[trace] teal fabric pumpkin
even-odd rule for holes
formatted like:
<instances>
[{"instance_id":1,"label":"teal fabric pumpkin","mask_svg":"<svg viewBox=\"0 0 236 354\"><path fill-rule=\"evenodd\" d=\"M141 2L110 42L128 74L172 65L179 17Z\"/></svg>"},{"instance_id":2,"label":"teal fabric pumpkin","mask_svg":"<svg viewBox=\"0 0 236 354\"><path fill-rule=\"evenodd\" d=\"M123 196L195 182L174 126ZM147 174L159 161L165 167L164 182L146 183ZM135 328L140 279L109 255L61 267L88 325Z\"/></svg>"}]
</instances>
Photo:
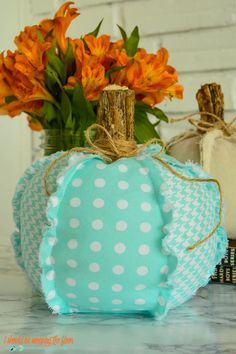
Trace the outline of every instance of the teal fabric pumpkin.
<instances>
[{"instance_id":1,"label":"teal fabric pumpkin","mask_svg":"<svg viewBox=\"0 0 236 354\"><path fill-rule=\"evenodd\" d=\"M135 157L123 158L109 164L98 155L75 152L70 157L60 161L53 169L48 179L50 190L54 192L49 199L45 192L43 177L48 166L61 152L36 162L30 167L19 181L13 201L15 223L17 228L12 237L15 253L19 264L26 272L34 287L42 292L49 307L57 314L78 313L146 313L161 318L167 314L168 310L181 304L193 296L199 287L205 286L214 272L214 268L224 255L227 245L227 238L224 228L220 225L212 237L205 239L220 221L220 197L217 185L210 180L203 182L191 182L179 177L152 155L160 152L160 145L152 145L142 151ZM182 176L200 179L209 177L199 166L191 163L182 164L166 154L160 154L161 160ZM201 243L196 247L189 249L197 243Z\"/></svg>"}]
</instances>

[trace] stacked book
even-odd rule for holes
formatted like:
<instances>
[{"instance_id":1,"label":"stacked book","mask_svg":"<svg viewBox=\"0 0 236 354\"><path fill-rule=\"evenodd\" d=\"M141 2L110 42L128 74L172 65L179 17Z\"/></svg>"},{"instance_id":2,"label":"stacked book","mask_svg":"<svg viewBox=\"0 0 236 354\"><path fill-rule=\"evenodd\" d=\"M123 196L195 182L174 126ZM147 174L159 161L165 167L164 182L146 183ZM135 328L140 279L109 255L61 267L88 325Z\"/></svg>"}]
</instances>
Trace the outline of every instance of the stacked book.
<instances>
[{"instance_id":1,"label":"stacked book","mask_svg":"<svg viewBox=\"0 0 236 354\"><path fill-rule=\"evenodd\" d=\"M236 240L229 240L229 245L227 249L227 251L224 257L218 265L216 266L215 273L211 278L212 282L217 283L221 283L236 284Z\"/></svg>"}]
</instances>

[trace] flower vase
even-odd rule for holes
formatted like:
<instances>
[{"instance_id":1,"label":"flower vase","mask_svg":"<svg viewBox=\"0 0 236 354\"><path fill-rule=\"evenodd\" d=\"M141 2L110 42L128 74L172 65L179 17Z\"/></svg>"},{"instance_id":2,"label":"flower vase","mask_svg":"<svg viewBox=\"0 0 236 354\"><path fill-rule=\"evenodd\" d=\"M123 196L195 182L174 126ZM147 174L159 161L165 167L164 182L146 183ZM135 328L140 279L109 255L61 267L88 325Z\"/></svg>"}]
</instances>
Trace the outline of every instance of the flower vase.
<instances>
[{"instance_id":1,"label":"flower vase","mask_svg":"<svg viewBox=\"0 0 236 354\"><path fill-rule=\"evenodd\" d=\"M81 134L75 132L71 130L67 129L62 130L58 129L44 129L40 138L41 140L40 148L44 150L44 156L48 156L55 153L59 151L66 151L72 149L72 148L77 146L81 146Z\"/></svg>"}]
</instances>

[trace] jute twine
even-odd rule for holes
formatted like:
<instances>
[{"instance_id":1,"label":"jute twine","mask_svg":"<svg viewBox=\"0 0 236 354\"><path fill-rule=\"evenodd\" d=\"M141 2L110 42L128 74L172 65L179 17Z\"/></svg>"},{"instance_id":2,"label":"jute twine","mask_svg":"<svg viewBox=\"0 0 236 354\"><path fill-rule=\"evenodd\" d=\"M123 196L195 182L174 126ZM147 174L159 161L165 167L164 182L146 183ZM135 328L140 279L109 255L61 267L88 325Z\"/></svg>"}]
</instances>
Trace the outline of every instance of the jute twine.
<instances>
[{"instance_id":1,"label":"jute twine","mask_svg":"<svg viewBox=\"0 0 236 354\"><path fill-rule=\"evenodd\" d=\"M93 148L101 154L107 157L112 161L116 160L122 157L129 157L137 155L138 151L138 148L135 140L126 140L124 135L120 131L118 138L113 138L106 128L99 124L94 123L86 130L85 134L88 145ZM100 137L93 142L91 138L91 131L95 129L101 130L105 133L105 137L103 138ZM158 139L154 139L156 143ZM149 146L151 144L148 142Z\"/></svg>"},{"instance_id":2,"label":"jute twine","mask_svg":"<svg viewBox=\"0 0 236 354\"><path fill-rule=\"evenodd\" d=\"M212 237L222 222L222 207L223 203L221 186L217 180L212 178L192 178L182 175L174 169L164 160L159 157L165 151L165 145L162 140L154 138L145 143L140 147L138 147L135 141L130 141L122 140L122 136L115 140L105 128L98 124L93 124L86 130L86 138L88 143L91 148L81 147L75 147L65 152L59 157L52 161L47 168L44 174L44 185L46 193L50 197L52 193L48 190L48 177L51 171L59 162L69 155L75 152L83 152L91 154L95 154L101 156L103 160L107 161L109 163L122 157L130 157L138 155L143 150L150 145L154 143L159 143L162 147L158 153L152 154L152 157L162 164L167 169L177 177L187 182L193 183L197 182L202 183L214 183L217 185L220 197L219 221L213 230L203 239L197 242L193 245L185 249L189 252L202 244ZM91 139L91 132L95 129L99 129L104 131L106 138L93 141Z\"/></svg>"},{"instance_id":3,"label":"jute twine","mask_svg":"<svg viewBox=\"0 0 236 354\"><path fill-rule=\"evenodd\" d=\"M227 123L215 114L208 112L195 112L182 117L176 118L171 118L169 119L169 123L177 123L183 121L187 121L192 125L196 127L197 129L196 131L192 131L193 134L194 132L194 136L198 136L207 132L211 131L215 129L222 130L226 136L230 136L234 133L236 132L236 128L235 128L234 124L236 121L236 117L235 117L228 123ZM172 146L184 140L188 136L190 131L188 131L180 134L173 138L171 140L167 145L167 149ZM211 117L215 119L217 121L213 122L210 122L199 119L194 119L193 117L199 116L203 115L203 114Z\"/></svg>"}]
</instances>

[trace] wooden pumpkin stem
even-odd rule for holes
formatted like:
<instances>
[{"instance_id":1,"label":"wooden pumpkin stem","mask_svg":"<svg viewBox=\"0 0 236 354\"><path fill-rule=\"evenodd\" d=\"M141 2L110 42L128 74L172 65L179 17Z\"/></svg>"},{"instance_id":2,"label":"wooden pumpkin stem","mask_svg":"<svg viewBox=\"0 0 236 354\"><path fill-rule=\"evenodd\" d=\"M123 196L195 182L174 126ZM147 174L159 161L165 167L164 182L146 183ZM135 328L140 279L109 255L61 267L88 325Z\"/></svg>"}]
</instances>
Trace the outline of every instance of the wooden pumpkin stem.
<instances>
[{"instance_id":1,"label":"wooden pumpkin stem","mask_svg":"<svg viewBox=\"0 0 236 354\"><path fill-rule=\"evenodd\" d=\"M126 87L122 87L117 85L108 85L103 91L100 98L98 107L97 118L97 123L105 127L113 139L120 139L121 137L126 140L134 140L134 112L135 96L134 92ZM100 138L105 138L104 132L98 132Z\"/></svg>"},{"instance_id":2,"label":"wooden pumpkin stem","mask_svg":"<svg viewBox=\"0 0 236 354\"><path fill-rule=\"evenodd\" d=\"M135 93L126 87L122 87L117 85L108 85L103 91L99 101L97 115L97 125L101 126L106 129L97 129L97 133L95 142L97 146L102 146L103 150L106 149L118 150L113 159L116 159L125 156L133 155L136 151L136 143L134 139L134 121L135 99ZM106 133L108 132L110 136Z\"/></svg>"},{"instance_id":3,"label":"wooden pumpkin stem","mask_svg":"<svg viewBox=\"0 0 236 354\"><path fill-rule=\"evenodd\" d=\"M221 86L215 83L210 83L212 84L206 84L202 86L201 87L198 91L196 95L200 112L206 112L211 113L215 115L221 119L223 122L224 120L224 96L221 89ZM209 115L207 115L201 114L201 122L218 123L217 119ZM201 126L201 123L198 124Z\"/></svg>"}]
</instances>

